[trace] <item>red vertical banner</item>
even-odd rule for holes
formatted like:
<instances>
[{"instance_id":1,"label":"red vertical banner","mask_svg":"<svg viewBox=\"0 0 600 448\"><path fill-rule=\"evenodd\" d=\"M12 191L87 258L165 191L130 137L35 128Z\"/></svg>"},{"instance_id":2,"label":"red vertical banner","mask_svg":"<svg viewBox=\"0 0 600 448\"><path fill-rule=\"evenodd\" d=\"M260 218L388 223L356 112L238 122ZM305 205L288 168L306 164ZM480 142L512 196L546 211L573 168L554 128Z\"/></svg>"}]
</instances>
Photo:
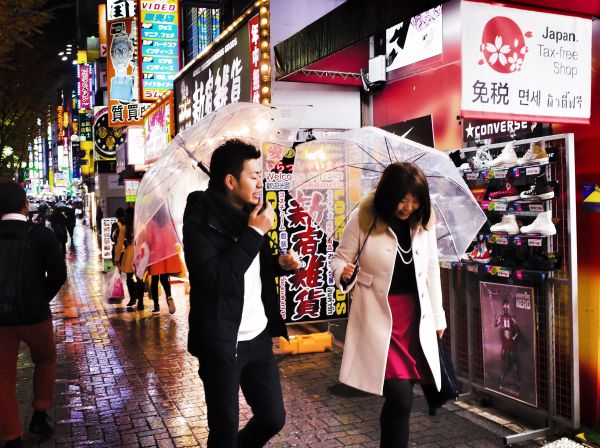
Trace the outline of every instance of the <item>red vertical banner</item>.
<instances>
[{"instance_id":1,"label":"red vertical banner","mask_svg":"<svg viewBox=\"0 0 600 448\"><path fill-rule=\"evenodd\" d=\"M248 23L249 38L250 44L249 48L250 52L250 60L251 74L250 78L251 92L251 102L260 103L260 40L259 17L260 16L256 15L250 19Z\"/></svg>"}]
</instances>

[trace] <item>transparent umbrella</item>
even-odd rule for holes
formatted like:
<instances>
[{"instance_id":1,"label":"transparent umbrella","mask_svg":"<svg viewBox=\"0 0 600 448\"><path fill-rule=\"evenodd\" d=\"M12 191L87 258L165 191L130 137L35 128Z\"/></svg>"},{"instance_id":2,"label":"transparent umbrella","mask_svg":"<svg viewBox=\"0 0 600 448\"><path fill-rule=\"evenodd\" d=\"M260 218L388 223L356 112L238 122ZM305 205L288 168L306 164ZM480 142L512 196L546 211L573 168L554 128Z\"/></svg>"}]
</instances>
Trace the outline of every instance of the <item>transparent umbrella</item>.
<instances>
[{"instance_id":1,"label":"transparent umbrella","mask_svg":"<svg viewBox=\"0 0 600 448\"><path fill-rule=\"evenodd\" d=\"M398 161L416 163L427 176L433 208L437 219L436 230L440 260L457 260L463 254L486 220L485 216L456 167L445 153L373 127L366 127L337 134L297 146L292 183L292 194L298 199L317 189L338 188L343 179L347 218L363 196L375 188L383 170L391 163ZM327 236L337 238L341 233L339 226L333 227L327 221L327 212L312 213L313 221L323 229Z\"/></svg>"},{"instance_id":2,"label":"transparent umbrella","mask_svg":"<svg viewBox=\"0 0 600 448\"><path fill-rule=\"evenodd\" d=\"M183 215L188 194L193 191L206 189L208 182L208 168L212 151L229 138L241 138L254 144L259 148L263 142L287 142L294 139L299 121L303 113L303 108L267 106L255 103L234 103L219 109L177 135L173 140L161 153L157 162L146 172L138 189L134 227L135 247L134 265L138 274L142 275L146 267L177 254L182 246Z\"/></svg>"}]
</instances>

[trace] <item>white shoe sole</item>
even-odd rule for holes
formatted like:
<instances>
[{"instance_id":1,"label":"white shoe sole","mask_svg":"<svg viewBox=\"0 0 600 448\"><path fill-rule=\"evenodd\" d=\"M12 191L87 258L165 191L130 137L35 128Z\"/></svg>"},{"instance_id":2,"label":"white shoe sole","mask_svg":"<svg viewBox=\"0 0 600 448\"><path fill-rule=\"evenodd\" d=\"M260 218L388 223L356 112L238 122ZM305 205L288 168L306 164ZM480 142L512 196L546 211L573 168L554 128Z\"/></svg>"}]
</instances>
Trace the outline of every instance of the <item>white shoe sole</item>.
<instances>
[{"instance_id":1,"label":"white shoe sole","mask_svg":"<svg viewBox=\"0 0 600 448\"><path fill-rule=\"evenodd\" d=\"M493 169L507 169L513 167L517 165L517 160L513 161L502 162L498 164L494 164L493 162L489 164L488 168Z\"/></svg>"},{"instance_id":2,"label":"white shoe sole","mask_svg":"<svg viewBox=\"0 0 600 448\"><path fill-rule=\"evenodd\" d=\"M517 196L506 196L495 198L494 199L490 198L490 201L495 202L509 202L518 200L522 197L519 195L515 195Z\"/></svg>"},{"instance_id":3,"label":"white shoe sole","mask_svg":"<svg viewBox=\"0 0 600 448\"><path fill-rule=\"evenodd\" d=\"M493 225L490 229L491 232L494 233L501 233L511 235L517 235L519 232L519 228L514 229L511 231L507 229L501 229L503 228L496 229L495 230Z\"/></svg>"},{"instance_id":4,"label":"white shoe sole","mask_svg":"<svg viewBox=\"0 0 600 448\"><path fill-rule=\"evenodd\" d=\"M556 232L556 228L551 229L547 229L546 231L537 230L539 229L533 230L526 229L524 228L528 226L525 226L520 229L521 234L534 235L551 236L556 235L557 231Z\"/></svg>"},{"instance_id":5,"label":"white shoe sole","mask_svg":"<svg viewBox=\"0 0 600 448\"><path fill-rule=\"evenodd\" d=\"M521 193L520 198L521 199L525 200L532 199L545 200L554 198L554 192L550 192L542 194L529 196L524 194L525 193Z\"/></svg>"},{"instance_id":6,"label":"white shoe sole","mask_svg":"<svg viewBox=\"0 0 600 448\"><path fill-rule=\"evenodd\" d=\"M518 159L517 164L519 166L542 165L550 163L549 162L549 158L547 157L545 158L535 159L524 161L520 159Z\"/></svg>"},{"instance_id":7,"label":"white shoe sole","mask_svg":"<svg viewBox=\"0 0 600 448\"><path fill-rule=\"evenodd\" d=\"M473 258L471 261L484 264L485 263L489 263L491 259L492 258L482 258L484 259L477 258Z\"/></svg>"}]
</instances>

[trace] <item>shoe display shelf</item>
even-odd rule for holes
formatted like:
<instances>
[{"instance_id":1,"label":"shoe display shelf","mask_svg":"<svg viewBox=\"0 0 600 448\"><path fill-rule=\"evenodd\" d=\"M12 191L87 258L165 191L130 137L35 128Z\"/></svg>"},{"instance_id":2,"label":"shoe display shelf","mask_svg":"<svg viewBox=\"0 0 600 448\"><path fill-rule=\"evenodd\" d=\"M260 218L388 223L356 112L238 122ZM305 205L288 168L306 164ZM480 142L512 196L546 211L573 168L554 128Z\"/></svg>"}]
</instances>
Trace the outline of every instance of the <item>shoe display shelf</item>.
<instances>
[{"instance_id":1,"label":"shoe display shelf","mask_svg":"<svg viewBox=\"0 0 600 448\"><path fill-rule=\"evenodd\" d=\"M516 201L510 202L497 200L495 201L483 200L481 204L482 209L487 212L491 212L499 214L514 214L518 216L530 216L535 217L541 212L551 210L550 205L546 202L551 200L537 201Z\"/></svg>"},{"instance_id":2,"label":"shoe display shelf","mask_svg":"<svg viewBox=\"0 0 600 448\"><path fill-rule=\"evenodd\" d=\"M517 282L524 281L540 282L548 279L551 274L550 270L541 270L527 269L517 266L508 266L496 260L490 260L490 263L479 263L467 261L453 262L441 262L442 267L448 269L463 269L468 272L477 274L481 281L495 281L494 277Z\"/></svg>"},{"instance_id":3,"label":"shoe display shelf","mask_svg":"<svg viewBox=\"0 0 600 448\"><path fill-rule=\"evenodd\" d=\"M545 168L550 162L545 162L547 163L525 166L517 166L502 168L483 169L479 171L463 172L463 176L467 182L476 181L481 179L486 181L499 180L504 180L508 178L512 178L525 179L530 176L539 176Z\"/></svg>"},{"instance_id":4,"label":"shoe display shelf","mask_svg":"<svg viewBox=\"0 0 600 448\"><path fill-rule=\"evenodd\" d=\"M444 302L449 318L448 330L452 357L457 375L469 395L487 400L493 406L520 417L539 429L504 437L504 443L511 444L533 439L566 428L577 428L580 424L579 360L576 241L574 162L574 137L571 133L460 149L460 161L463 178L488 218L465 256L466 260L441 261ZM535 400L526 401L516 392L494 387L486 376L485 337L482 321L489 322L483 300L490 300L480 291L490 284L516 286L532 291L533 334L528 338L536 356L521 367L534 378ZM493 224L507 232L491 232ZM515 297L509 296L509 300L514 304ZM540 234L532 233L540 228Z\"/></svg>"}]
</instances>

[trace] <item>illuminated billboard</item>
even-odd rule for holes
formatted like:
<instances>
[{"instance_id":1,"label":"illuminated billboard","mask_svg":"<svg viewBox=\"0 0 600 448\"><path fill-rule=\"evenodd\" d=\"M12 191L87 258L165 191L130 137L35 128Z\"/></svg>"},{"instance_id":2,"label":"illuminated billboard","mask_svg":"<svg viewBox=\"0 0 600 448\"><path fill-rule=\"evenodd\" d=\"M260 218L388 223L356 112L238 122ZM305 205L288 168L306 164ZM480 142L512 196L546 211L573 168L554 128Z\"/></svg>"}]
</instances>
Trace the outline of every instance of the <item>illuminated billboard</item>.
<instances>
[{"instance_id":1,"label":"illuminated billboard","mask_svg":"<svg viewBox=\"0 0 600 448\"><path fill-rule=\"evenodd\" d=\"M141 24L140 28L141 56L141 101L154 101L161 97L164 92L173 90L173 81L179 69L179 41L178 18L178 5L176 0L154 0L140 2L140 10Z\"/></svg>"}]
</instances>

